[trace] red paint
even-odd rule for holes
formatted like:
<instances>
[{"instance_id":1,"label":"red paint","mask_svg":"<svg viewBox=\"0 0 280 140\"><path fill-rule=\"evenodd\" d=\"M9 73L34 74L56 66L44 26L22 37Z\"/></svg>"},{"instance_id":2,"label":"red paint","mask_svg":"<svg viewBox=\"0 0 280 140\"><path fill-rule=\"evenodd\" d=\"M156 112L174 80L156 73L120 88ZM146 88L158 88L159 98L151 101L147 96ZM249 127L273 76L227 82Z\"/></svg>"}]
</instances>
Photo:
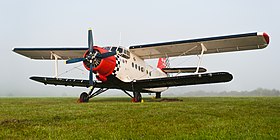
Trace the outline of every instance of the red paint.
<instances>
[{"instance_id":1,"label":"red paint","mask_svg":"<svg viewBox=\"0 0 280 140\"><path fill-rule=\"evenodd\" d=\"M166 68L166 58L159 58L157 66L157 68L161 69Z\"/></svg>"},{"instance_id":2,"label":"red paint","mask_svg":"<svg viewBox=\"0 0 280 140\"><path fill-rule=\"evenodd\" d=\"M267 44L269 44L270 38L269 40L269 35L267 33L263 33L263 36Z\"/></svg>"},{"instance_id":3,"label":"red paint","mask_svg":"<svg viewBox=\"0 0 280 140\"><path fill-rule=\"evenodd\" d=\"M100 64L96 67L91 70L95 73L98 73L97 79L103 81L103 82L107 80L107 78L106 77L112 74L116 65L116 58L113 56L108 57L103 59L102 58ZM94 50L96 50L100 52L101 54L104 53L108 52L108 51L100 47L96 46L94 46ZM85 64L87 63L83 62L84 67L88 70L90 70L90 68ZM83 57L85 58L89 52L87 51L85 52Z\"/></svg>"},{"instance_id":4,"label":"red paint","mask_svg":"<svg viewBox=\"0 0 280 140\"><path fill-rule=\"evenodd\" d=\"M100 81L107 81L107 77L102 75L97 75L96 78Z\"/></svg>"}]
</instances>

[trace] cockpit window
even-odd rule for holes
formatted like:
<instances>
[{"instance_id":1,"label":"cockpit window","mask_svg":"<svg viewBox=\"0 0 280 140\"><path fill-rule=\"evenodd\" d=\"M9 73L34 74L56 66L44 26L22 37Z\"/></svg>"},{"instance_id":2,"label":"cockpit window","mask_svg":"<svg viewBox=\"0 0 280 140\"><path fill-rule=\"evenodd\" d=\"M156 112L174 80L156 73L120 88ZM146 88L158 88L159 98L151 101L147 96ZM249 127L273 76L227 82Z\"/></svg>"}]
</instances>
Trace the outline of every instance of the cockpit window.
<instances>
[{"instance_id":1,"label":"cockpit window","mask_svg":"<svg viewBox=\"0 0 280 140\"><path fill-rule=\"evenodd\" d=\"M123 53L123 48L118 48L118 51L119 53Z\"/></svg>"},{"instance_id":2,"label":"cockpit window","mask_svg":"<svg viewBox=\"0 0 280 140\"><path fill-rule=\"evenodd\" d=\"M111 49L112 53L114 50L115 52L117 48L116 47L112 47Z\"/></svg>"},{"instance_id":3,"label":"cockpit window","mask_svg":"<svg viewBox=\"0 0 280 140\"><path fill-rule=\"evenodd\" d=\"M104 49L110 51L111 47L104 47Z\"/></svg>"},{"instance_id":4,"label":"cockpit window","mask_svg":"<svg viewBox=\"0 0 280 140\"><path fill-rule=\"evenodd\" d=\"M127 49L120 47L119 47L107 46L109 47L105 47L103 48L109 51L113 52L117 50L119 53L119 55L123 57L124 58L129 59L130 57L130 53Z\"/></svg>"}]
</instances>

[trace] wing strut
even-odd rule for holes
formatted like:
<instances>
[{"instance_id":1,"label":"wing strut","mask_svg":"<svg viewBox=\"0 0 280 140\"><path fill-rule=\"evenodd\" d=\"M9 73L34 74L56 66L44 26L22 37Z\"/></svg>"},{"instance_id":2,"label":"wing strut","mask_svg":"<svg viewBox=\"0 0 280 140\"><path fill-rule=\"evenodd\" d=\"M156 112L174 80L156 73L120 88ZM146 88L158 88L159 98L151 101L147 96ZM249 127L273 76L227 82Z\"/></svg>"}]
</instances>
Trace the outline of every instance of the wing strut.
<instances>
[{"instance_id":1,"label":"wing strut","mask_svg":"<svg viewBox=\"0 0 280 140\"><path fill-rule=\"evenodd\" d=\"M51 60L54 56L55 62L55 78L59 77L58 76L58 59L61 59L61 57L56 54L52 52L51 53Z\"/></svg>"},{"instance_id":2,"label":"wing strut","mask_svg":"<svg viewBox=\"0 0 280 140\"><path fill-rule=\"evenodd\" d=\"M199 68L201 64L202 58L205 51L207 51L207 49L202 42L201 44L200 42L201 49L201 53L199 57L198 55L199 59L198 64L197 63L197 68L195 73L198 73L199 72Z\"/></svg>"}]
</instances>

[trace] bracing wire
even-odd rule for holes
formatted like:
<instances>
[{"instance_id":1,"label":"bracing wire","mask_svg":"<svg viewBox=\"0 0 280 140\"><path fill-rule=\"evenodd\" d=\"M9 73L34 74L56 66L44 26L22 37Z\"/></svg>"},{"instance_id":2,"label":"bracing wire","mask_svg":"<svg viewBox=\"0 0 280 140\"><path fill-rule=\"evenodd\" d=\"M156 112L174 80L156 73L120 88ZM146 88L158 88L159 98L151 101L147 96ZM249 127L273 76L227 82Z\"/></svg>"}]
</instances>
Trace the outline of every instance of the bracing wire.
<instances>
[{"instance_id":1,"label":"bracing wire","mask_svg":"<svg viewBox=\"0 0 280 140\"><path fill-rule=\"evenodd\" d=\"M84 69L78 68L82 66L82 64L79 65L74 67L63 72L58 75L59 76L61 76L65 74L74 70L75 69L82 71L82 74L86 74L84 72L86 71L82 70Z\"/></svg>"}]
</instances>

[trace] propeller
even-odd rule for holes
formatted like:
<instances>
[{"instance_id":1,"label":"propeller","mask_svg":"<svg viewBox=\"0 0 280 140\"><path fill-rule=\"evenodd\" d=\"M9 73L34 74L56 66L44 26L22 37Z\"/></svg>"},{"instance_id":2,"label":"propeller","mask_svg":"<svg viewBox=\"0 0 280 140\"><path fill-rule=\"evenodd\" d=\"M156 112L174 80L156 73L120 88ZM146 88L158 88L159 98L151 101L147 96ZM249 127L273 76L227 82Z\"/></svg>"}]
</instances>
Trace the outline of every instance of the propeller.
<instances>
[{"instance_id":1,"label":"propeller","mask_svg":"<svg viewBox=\"0 0 280 140\"><path fill-rule=\"evenodd\" d=\"M90 28L88 31L88 40L89 54L89 58L92 57L93 51L94 51L93 46L94 48L93 43L93 38L92 31ZM92 64L93 60L92 59L88 60L90 61L90 67L89 80L89 84L92 85L93 85L93 74L92 70L93 66L93 62Z\"/></svg>"},{"instance_id":2,"label":"propeller","mask_svg":"<svg viewBox=\"0 0 280 140\"><path fill-rule=\"evenodd\" d=\"M73 58L75 59L70 59L66 61L66 64L69 64L78 62L85 61L87 59L85 58Z\"/></svg>"},{"instance_id":3,"label":"propeller","mask_svg":"<svg viewBox=\"0 0 280 140\"><path fill-rule=\"evenodd\" d=\"M102 54L97 51L95 51L94 46L93 38L93 34L91 29L89 29L88 32L88 48L89 54L84 58L76 58L70 59L66 61L66 64L70 64L79 62L84 61L88 61L90 65L89 76L89 84L92 85L93 85L93 70L92 72L93 67L94 63L93 65L95 59L102 59L112 56L116 55L118 53L115 51L111 52L107 52Z\"/></svg>"},{"instance_id":4,"label":"propeller","mask_svg":"<svg viewBox=\"0 0 280 140\"><path fill-rule=\"evenodd\" d=\"M90 67L89 80L89 84L92 85L93 85L93 74L92 70L93 66L92 62L90 63ZM91 61L92 61L92 60L91 59Z\"/></svg>"},{"instance_id":5,"label":"propeller","mask_svg":"<svg viewBox=\"0 0 280 140\"><path fill-rule=\"evenodd\" d=\"M116 55L118 53L115 51L111 52L109 52L101 54L99 52L96 56L96 58L100 58L101 59L105 58Z\"/></svg>"}]
</instances>

